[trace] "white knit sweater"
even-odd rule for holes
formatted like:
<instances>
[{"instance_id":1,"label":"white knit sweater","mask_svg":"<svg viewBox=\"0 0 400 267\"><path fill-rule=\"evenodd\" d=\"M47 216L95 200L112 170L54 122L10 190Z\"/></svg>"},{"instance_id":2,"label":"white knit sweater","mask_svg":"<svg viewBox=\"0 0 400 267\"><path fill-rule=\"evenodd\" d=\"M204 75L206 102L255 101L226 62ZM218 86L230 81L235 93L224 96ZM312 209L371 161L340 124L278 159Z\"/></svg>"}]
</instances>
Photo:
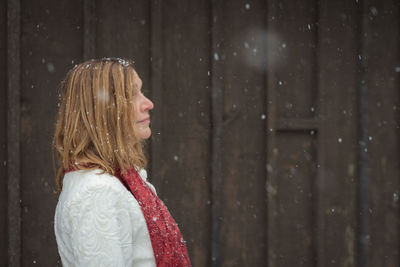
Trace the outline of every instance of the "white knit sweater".
<instances>
[{"instance_id":1,"label":"white knit sweater","mask_svg":"<svg viewBox=\"0 0 400 267\"><path fill-rule=\"evenodd\" d=\"M117 178L106 173L100 175L101 169L87 171L83 170L66 173L63 182L63 188L59 198L55 213L54 227L59 253L64 267L73 267L77 266L94 267L106 266L119 267L126 266L145 267L156 266L154 255L149 234L143 214L137 201L134 197ZM154 186L147 182L147 172L143 169L138 172L154 192Z\"/></svg>"}]
</instances>

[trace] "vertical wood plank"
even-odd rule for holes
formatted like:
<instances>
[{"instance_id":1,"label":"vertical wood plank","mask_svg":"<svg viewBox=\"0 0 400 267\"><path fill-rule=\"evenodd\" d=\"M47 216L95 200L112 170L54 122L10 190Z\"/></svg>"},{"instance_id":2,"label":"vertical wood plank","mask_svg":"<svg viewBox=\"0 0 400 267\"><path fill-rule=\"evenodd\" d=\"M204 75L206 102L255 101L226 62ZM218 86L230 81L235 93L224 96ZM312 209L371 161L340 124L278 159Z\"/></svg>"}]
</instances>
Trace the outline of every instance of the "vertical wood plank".
<instances>
[{"instance_id":1,"label":"vertical wood plank","mask_svg":"<svg viewBox=\"0 0 400 267\"><path fill-rule=\"evenodd\" d=\"M316 245L315 238L315 225L316 199L315 190L318 130L319 124L316 114L317 109L316 96L317 92L316 83L316 57L317 13L315 0L297 2L287 1L268 1L267 26L267 44L269 61L267 65L267 130L268 135L267 144L267 181L266 186L268 210L268 251L268 266L314 266Z\"/></svg>"},{"instance_id":2,"label":"vertical wood plank","mask_svg":"<svg viewBox=\"0 0 400 267\"><path fill-rule=\"evenodd\" d=\"M22 266L60 266L54 232L54 214L58 196L54 193L55 183L55 171L52 163L51 144L59 101L58 86L68 70L78 61L82 59L83 4L81 0L56 2L48 0L34 1L24 1L21 7L21 99L21 153L22 195L22 255Z\"/></svg>"},{"instance_id":3,"label":"vertical wood plank","mask_svg":"<svg viewBox=\"0 0 400 267\"><path fill-rule=\"evenodd\" d=\"M162 161L158 163L157 171L161 182L157 188L161 191L161 195L180 227L187 245L193 266L210 266L210 213L210 150L210 86L208 73L210 69L210 46L208 1L179 1L170 1L163 6L163 23L164 35L162 79L163 78L161 117L162 124L160 129L161 147L157 153L162 153Z\"/></svg>"},{"instance_id":4,"label":"vertical wood plank","mask_svg":"<svg viewBox=\"0 0 400 267\"><path fill-rule=\"evenodd\" d=\"M221 139L223 132L223 97L222 92L224 84L220 78L223 72L223 68L221 63L219 60L219 55L221 55L223 37L221 33L223 29L223 23L224 19L223 12L223 1L211 1L210 19L211 35L211 53L210 57L211 65L211 119L212 123L211 134L211 202L211 209L212 213L211 220L212 225L211 248L211 264L213 267L217 267L221 266L222 259L221 256L221 237L222 215L222 184L221 161L222 156L221 147Z\"/></svg>"},{"instance_id":5,"label":"vertical wood plank","mask_svg":"<svg viewBox=\"0 0 400 267\"><path fill-rule=\"evenodd\" d=\"M7 65L8 61L7 52L7 1L1 1L0 4L0 115L0 180L0 214L1 218L0 221L0 237L6 237L8 229L7 224L8 219L7 212L7 205L8 201L7 196L7 127L7 87ZM0 238L0 266L7 266L8 254L8 250L7 246L8 242L7 238Z\"/></svg>"},{"instance_id":6,"label":"vertical wood plank","mask_svg":"<svg viewBox=\"0 0 400 267\"><path fill-rule=\"evenodd\" d=\"M87 60L95 57L96 53L96 0L83 0L83 56L83 60Z\"/></svg>"},{"instance_id":7,"label":"vertical wood plank","mask_svg":"<svg viewBox=\"0 0 400 267\"><path fill-rule=\"evenodd\" d=\"M271 65L275 70L275 82L274 89L277 93L277 97L276 101L278 101L277 110L279 118L309 118L314 116L316 111L315 104L316 87L315 84L315 52L316 42L315 38L317 25L316 20L315 0L300 1L296 3L289 0L284 1L272 1L273 9L274 13L271 18L271 35L275 34L276 41L269 43L274 46L275 52L269 56L275 57L276 65Z\"/></svg>"},{"instance_id":8,"label":"vertical wood plank","mask_svg":"<svg viewBox=\"0 0 400 267\"><path fill-rule=\"evenodd\" d=\"M277 175L278 179L277 184L276 199L277 205L274 209L276 224L275 234L270 238L276 238L274 249L277 253L276 266L314 266L314 244L313 239L314 235L313 200L314 183L316 171L315 165L316 153L315 140L317 136L310 134L310 131L285 131L283 132L278 132L275 146Z\"/></svg>"},{"instance_id":9,"label":"vertical wood plank","mask_svg":"<svg viewBox=\"0 0 400 267\"><path fill-rule=\"evenodd\" d=\"M357 266L357 231L356 226L358 216L357 203L357 184L358 136L357 128L358 122L358 103L357 99L358 77L358 23L359 19L356 1L332 1L320 0L319 5L318 50L318 59L319 71L318 80L319 96L318 115L321 121L319 136L319 155L318 162L320 166L318 174L318 201L317 262L318 266Z\"/></svg>"},{"instance_id":10,"label":"vertical wood plank","mask_svg":"<svg viewBox=\"0 0 400 267\"><path fill-rule=\"evenodd\" d=\"M21 20L21 5L19 0L8 0L8 12L7 21L8 25L7 32L7 47L8 53L7 62L8 90L7 99L8 104L7 108L8 112L7 121L7 139L8 147L7 151L8 163L7 168L8 180L8 266L21 266L21 239L21 182L20 139L20 106L21 86L20 79L21 75L20 71L21 67L20 46Z\"/></svg>"},{"instance_id":11,"label":"vertical wood plank","mask_svg":"<svg viewBox=\"0 0 400 267\"><path fill-rule=\"evenodd\" d=\"M276 130L278 122L277 109L277 96L276 85L278 81L275 74L276 68L275 59L280 56L278 50L279 43L275 41L274 35L276 24L275 20L277 11L277 5L276 1L270 0L267 3L267 33L272 34L269 38L267 34L266 51L267 58L270 57L269 64L267 64L266 73L266 89L267 93L265 98L267 110L266 134L267 138L266 147L266 167L267 171L266 176L266 182L265 186L266 190L267 212L267 239L267 247L266 251L268 267L277 267L278 261L277 241L274 237L275 229L277 229L276 219L279 213L275 210L278 204L277 197L276 195L278 188L276 142L277 138L276 134Z\"/></svg>"},{"instance_id":12,"label":"vertical wood plank","mask_svg":"<svg viewBox=\"0 0 400 267\"><path fill-rule=\"evenodd\" d=\"M360 25L359 56L360 66L359 89L358 95L359 99L359 160L358 164L359 168L359 196L358 201L359 211L359 236L358 234L359 265L365 267L369 267L370 235L369 219L370 205L369 189L370 183L370 156L368 152L369 144L369 125L370 121L369 106L369 87L365 80L368 79L367 66L369 57L368 52L368 40L369 36L368 17L365 13L366 6L364 1L362 1L359 6L359 12L361 13L359 25Z\"/></svg>"},{"instance_id":13,"label":"vertical wood plank","mask_svg":"<svg viewBox=\"0 0 400 267\"><path fill-rule=\"evenodd\" d=\"M399 160L400 152L399 111L400 107L399 78L400 56L399 52L400 40L399 30L400 24L400 5L398 1L388 0L383 1L365 0L363 4L363 29L360 36L362 41L365 53L360 55L365 62L363 70L365 74L361 83L368 89L367 108L368 123L362 146L369 164L365 166L369 179L369 187L365 190L369 200L369 209L365 211L369 224L368 231L361 244L365 246L364 259L359 259L363 266L399 266L399 228L400 222L399 207L400 182L399 184L400 168Z\"/></svg>"},{"instance_id":14,"label":"vertical wood plank","mask_svg":"<svg viewBox=\"0 0 400 267\"><path fill-rule=\"evenodd\" d=\"M264 80L264 62L257 60L265 58L265 43L263 29L265 25L265 1L253 1L224 1L222 9L223 14L222 31L218 33L221 39L220 46L220 52L217 56L213 55L214 60L218 60L223 70L216 77L223 85L223 134L221 142L222 163L221 167L222 183L222 206L221 247L221 266L265 266L265 253L266 217L265 198L265 131L265 110L264 103L265 95Z\"/></svg>"}]
</instances>

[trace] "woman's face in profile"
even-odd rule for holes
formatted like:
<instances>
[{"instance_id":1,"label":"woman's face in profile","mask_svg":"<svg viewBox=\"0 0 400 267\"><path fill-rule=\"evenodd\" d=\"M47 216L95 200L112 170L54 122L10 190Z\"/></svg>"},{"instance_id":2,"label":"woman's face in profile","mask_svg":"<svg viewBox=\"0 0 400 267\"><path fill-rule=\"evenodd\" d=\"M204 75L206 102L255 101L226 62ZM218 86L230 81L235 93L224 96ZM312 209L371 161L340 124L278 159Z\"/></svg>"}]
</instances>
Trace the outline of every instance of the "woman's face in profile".
<instances>
[{"instance_id":1,"label":"woman's face in profile","mask_svg":"<svg viewBox=\"0 0 400 267\"><path fill-rule=\"evenodd\" d=\"M135 77L135 81L139 88L139 92L133 97L134 107L135 129L141 139L148 139L151 135L150 123L150 119L149 110L153 109L154 105L151 100L144 96L141 90L142 86L142 81L136 73Z\"/></svg>"}]
</instances>

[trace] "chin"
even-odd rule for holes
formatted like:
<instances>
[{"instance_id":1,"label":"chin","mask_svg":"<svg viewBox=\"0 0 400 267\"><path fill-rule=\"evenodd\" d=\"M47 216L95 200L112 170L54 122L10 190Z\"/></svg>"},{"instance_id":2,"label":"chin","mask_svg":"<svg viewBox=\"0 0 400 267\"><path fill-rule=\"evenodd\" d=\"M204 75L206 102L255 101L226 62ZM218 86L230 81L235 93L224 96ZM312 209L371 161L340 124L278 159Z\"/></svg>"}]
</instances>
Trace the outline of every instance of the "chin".
<instances>
[{"instance_id":1,"label":"chin","mask_svg":"<svg viewBox=\"0 0 400 267\"><path fill-rule=\"evenodd\" d=\"M141 139L146 139L150 138L151 134L151 130L146 131L141 133L140 134Z\"/></svg>"}]
</instances>

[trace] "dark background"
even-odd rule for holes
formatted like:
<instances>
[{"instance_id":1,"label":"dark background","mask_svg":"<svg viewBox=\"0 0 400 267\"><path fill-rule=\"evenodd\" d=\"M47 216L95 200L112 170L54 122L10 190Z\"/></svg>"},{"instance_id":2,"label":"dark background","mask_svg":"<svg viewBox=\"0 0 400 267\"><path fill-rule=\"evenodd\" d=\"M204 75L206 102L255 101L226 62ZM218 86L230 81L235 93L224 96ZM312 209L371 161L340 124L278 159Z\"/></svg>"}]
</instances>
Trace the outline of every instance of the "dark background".
<instances>
[{"instance_id":1,"label":"dark background","mask_svg":"<svg viewBox=\"0 0 400 267\"><path fill-rule=\"evenodd\" d=\"M282 0L216 1L106 0L36 1L0 0L0 266L61 266L55 241L53 218L57 200L50 144L54 129L58 101L58 85L68 70L85 59L107 57L133 58L147 95L154 101L155 108L151 113L153 134L147 145L149 177L179 225L186 240L193 266L267 266L271 267L310 266L324 267L335 266L361 267L399 266L400 232L399 193L399 145L400 3L395 0Z\"/></svg>"}]
</instances>

